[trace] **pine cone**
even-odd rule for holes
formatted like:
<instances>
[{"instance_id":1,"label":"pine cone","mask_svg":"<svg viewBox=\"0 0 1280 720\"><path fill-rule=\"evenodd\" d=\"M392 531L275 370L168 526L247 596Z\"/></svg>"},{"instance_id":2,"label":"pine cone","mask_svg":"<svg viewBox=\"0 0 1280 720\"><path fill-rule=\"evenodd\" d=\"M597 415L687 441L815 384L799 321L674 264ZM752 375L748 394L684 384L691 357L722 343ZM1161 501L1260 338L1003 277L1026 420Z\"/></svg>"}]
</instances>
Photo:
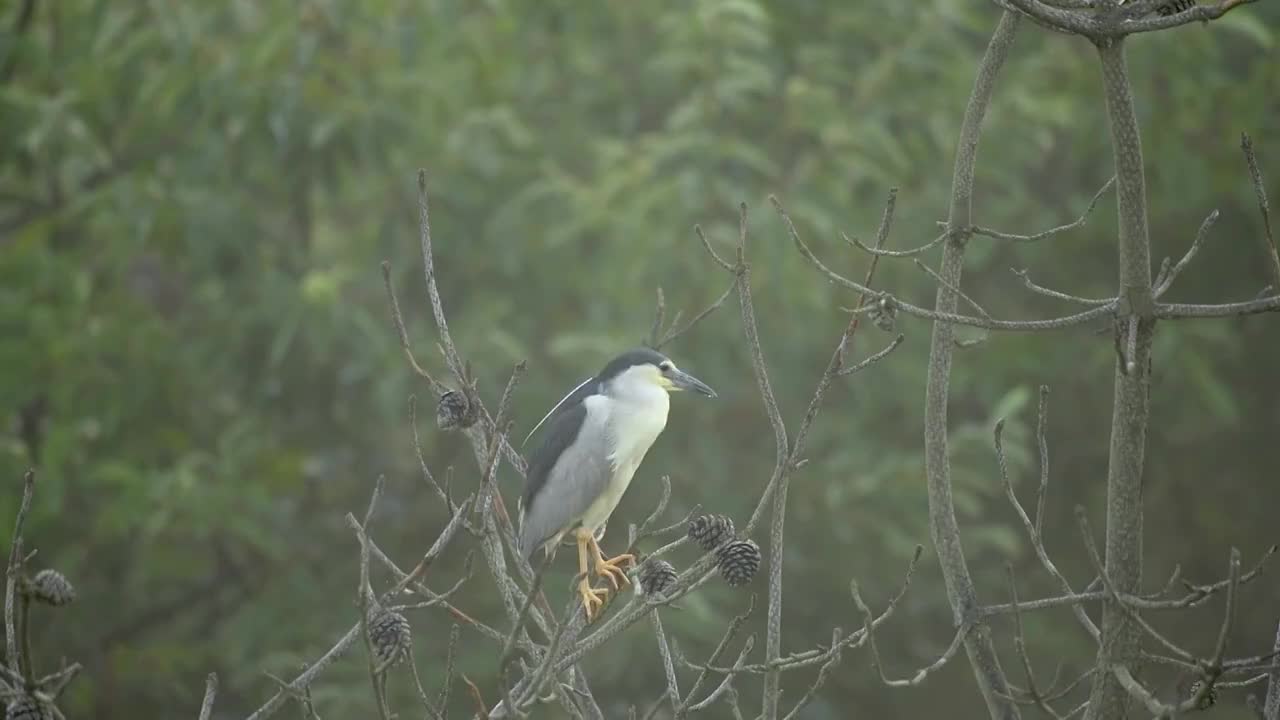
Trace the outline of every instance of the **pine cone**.
<instances>
[{"instance_id":1,"label":"pine cone","mask_svg":"<svg viewBox=\"0 0 1280 720\"><path fill-rule=\"evenodd\" d=\"M722 546L716 551L718 568L726 581L732 586L740 586L749 583L761 565L761 551L757 544L749 539L740 539L728 543Z\"/></svg>"},{"instance_id":2,"label":"pine cone","mask_svg":"<svg viewBox=\"0 0 1280 720\"><path fill-rule=\"evenodd\" d=\"M1206 710L1213 707L1217 701L1217 691L1216 687L1210 686L1207 691L1198 703L1198 709L1202 710ZM1203 685L1203 680L1198 679L1189 686L1189 697L1194 697L1200 690Z\"/></svg>"},{"instance_id":3,"label":"pine cone","mask_svg":"<svg viewBox=\"0 0 1280 720\"><path fill-rule=\"evenodd\" d=\"M5 720L49 720L51 715L45 705L35 698L24 694L16 697L7 704L5 710Z\"/></svg>"},{"instance_id":4,"label":"pine cone","mask_svg":"<svg viewBox=\"0 0 1280 720\"><path fill-rule=\"evenodd\" d=\"M894 329L896 320L897 309L888 299L882 298L877 303L875 307L871 312L872 319L877 328L886 332L890 332Z\"/></svg>"},{"instance_id":5,"label":"pine cone","mask_svg":"<svg viewBox=\"0 0 1280 720\"><path fill-rule=\"evenodd\" d=\"M437 423L439 428L446 431L458 428L467 428L473 425L478 418L478 414L462 391L450 390L441 395L437 407Z\"/></svg>"},{"instance_id":6,"label":"pine cone","mask_svg":"<svg viewBox=\"0 0 1280 720\"><path fill-rule=\"evenodd\" d=\"M1164 5L1157 7L1156 11L1161 16L1170 16L1184 11L1196 5L1195 0L1174 0Z\"/></svg>"},{"instance_id":7,"label":"pine cone","mask_svg":"<svg viewBox=\"0 0 1280 720\"><path fill-rule=\"evenodd\" d=\"M701 515L692 519L688 524L688 536L700 544L704 550L710 551L733 538L735 532L733 522L729 517L721 515Z\"/></svg>"},{"instance_id":8,"label":"pine cone","mask_svg":"<svg viewBox=\"0 0 1280 720\"><path fill-rule=\"evenodd\" d=\"M677 576L675 569L669 562L659 559L649 559L643 564L639 573L639 586L644 596L664 595L671 586L675 583Z\"/></svg>"},{"instance_id":9,"label":"pine cone","mask_svg":"<svg viewBox=\"0 0 1280 720\"><path fill-rule=\"evenodd\" d=\"M76 593L73 586L64 575L53 569L45 569L38 572L27 586L26 591L31 597L41 602L55 606L65 605L76 599Z\"/></svg>"},{"instance_id":10,"label":"pine cone","mask_svg":"<svg viewBox=\"0 0 1280 720\"><path fill-rule=\"evenodd\" d=\"M408 621L402 614L377 607L371 611L368 623L368 630L374 649L378 665L383 666L398 664L407 654L411 646L411 627Z\"/></svg>"}]
</instances>

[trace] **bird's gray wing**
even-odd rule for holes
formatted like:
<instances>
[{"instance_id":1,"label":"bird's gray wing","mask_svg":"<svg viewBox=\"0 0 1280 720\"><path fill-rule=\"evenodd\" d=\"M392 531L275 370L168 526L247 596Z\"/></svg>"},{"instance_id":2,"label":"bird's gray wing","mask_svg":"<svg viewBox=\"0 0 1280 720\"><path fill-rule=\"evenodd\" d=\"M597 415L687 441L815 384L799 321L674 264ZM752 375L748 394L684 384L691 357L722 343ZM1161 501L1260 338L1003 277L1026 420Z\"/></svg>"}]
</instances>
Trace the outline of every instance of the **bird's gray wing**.
<instances>
[{"instance_id":1,"label":"bird's gray wing","mask_svg":"<svg viewBox=\"0 0 1280 720\"><path fill-rule=\"evenodd\" d=\"M612 468L608 456L608 424L603 404L582 401L566 408L549 421L543 441L529 457L525 491L522 506L521 551L527 558L538 547L578 520L594 500L603 493L612 475Z\"/></svg>"}]
</instances>

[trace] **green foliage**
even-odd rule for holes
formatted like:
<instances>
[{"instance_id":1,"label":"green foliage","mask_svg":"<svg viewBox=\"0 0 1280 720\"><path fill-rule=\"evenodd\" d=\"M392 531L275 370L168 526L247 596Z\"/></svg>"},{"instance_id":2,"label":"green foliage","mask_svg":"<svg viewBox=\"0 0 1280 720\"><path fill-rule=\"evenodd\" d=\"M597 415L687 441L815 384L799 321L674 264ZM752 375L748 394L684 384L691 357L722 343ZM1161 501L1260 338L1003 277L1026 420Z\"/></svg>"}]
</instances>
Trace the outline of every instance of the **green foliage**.
<instances>
[{"instance_id":1,"label":"green foliage","mask_svg":"<svg viewBox=\"0 0 1280 720\"><path fill-rule=\"evenodd\" d=\"M901 188L892 246L918 246L937 235L961 109L995 11L982 3L652 2L648 3L248 2L127 3L67 0L38 4L31 23L0 38L0 189L0 478L39 466L41 489L31 520L45 562L72 576L84 600L36 641L87 664L68 713L122 718L129 707L196 707L206 671L223 675L223 710L243 713L273 690L261 669L285 676L320 653L354 621L357 545L341 516L363 506L376 474L389 475L388 503L373 532L392 556L411 564L445 517L416 475L405 397L434 401L403 363L378 276L378 261L390 259L419 358L439 370L418 264L414 170L428 167L440 283L455 335L494 400L515 360L531 361L515 407L518 433L607 357L646 334L656 286L687 316L718 296L730 281L703 256L690 231L699 222L722 253L732 246L738 202L750 204L751 255L765 352L786 417L799 418L854 298L820 281L794 250L764 198L776 192L810 243L834 268L860 276L867 262L838 237L871 235L888 187ZM1149 160L1154 254L1180 256L1210 208L1223 211L1210 243L1170 296L1205 301L1252 297L1263 283L1246 236L1261 229L1236 144L1240 130L1252 132L1273 186L1280 184L1276 9L1264 3L1212 24L1133 41L1132 59ZM852 574L882 603L917 543L928 543L920 430L929 325L901 317L907 341L891 359L834 387L791 489L787 579L788 649L827 640L830 625L856 623L846 586ZM1004 416L1011 472L1024 499L1036 484L1035 387L1051 384L1051 542L1076 580L1090 576L1067 508L1099 505L1105 473L1113 349L1110 333L1092 328L1055 336L997 336L957 355L951 414L957 507L982 598L1003 596L1003 563L1014 562L1027 589L1048 592L1003 498L990 442L994 419ZM1257 509L1280 500L1265 468L1275 468L1275 322L1256 319L1160 327L1149 476L1153 565L1216 568L1229 543L1252 549L1271 528L1262 512L1231 515L1204 507L1204 483ZM1095 59L1088 45L1026 28L998 90L980 157L975 213L980 224L1029 233L1073 219L1111 172ZM731 302L670 351L723 395L714 404L676 398L669 427L620 510L621 528L650 509L661 473L673 476L673 517L697 505L745 519L772 467L772 447ZM974 242L964 288L997 317L1060 314L1060 304L1026 293L1007 268L1028 266L1038 283L1099 297L1115 288L1114 201L1106 196L1085 228L1036 246ZM845 717L851 703L908 716L977 707L967 676L952 671L928 693L885 696L858 660L848 660L811 717ZM657 695L662 679L650 636L638 629L592 657L593 683L612 717ZM940 582L927 561L898 623L884 632L894 665L918 666L951 635ZM665 620L688 656L704 655L746 595L711 585ZM368 714L363 663L344 661L315 692L322 716ZM420 421L432 470L455 466L460 489L474 486L475 467L461 439L435 433L427 411ZM439 677L450 619L439 613L413 616L419 664L428 678ZM459 663L494 698L495 652L466 631ZM1089 657L1065 613L1032 642L1073 661ZM930 279L907 264L883 263L879 282L927 305ZM480 575L458 602L497 624L501 612ZM866 327L855 352L875 351L893 336ZM461 551L433 568L433 585L460 571ZM1268 635L1271 616L1243 617L1241 634ZM18 493L0 493L0 516L9 517ZM0 21L9 29L21 3L9 3ZM570 568L546 584L557 594ZM391 683L411 703L403 676Z\"/></svg>"}]
</instances>

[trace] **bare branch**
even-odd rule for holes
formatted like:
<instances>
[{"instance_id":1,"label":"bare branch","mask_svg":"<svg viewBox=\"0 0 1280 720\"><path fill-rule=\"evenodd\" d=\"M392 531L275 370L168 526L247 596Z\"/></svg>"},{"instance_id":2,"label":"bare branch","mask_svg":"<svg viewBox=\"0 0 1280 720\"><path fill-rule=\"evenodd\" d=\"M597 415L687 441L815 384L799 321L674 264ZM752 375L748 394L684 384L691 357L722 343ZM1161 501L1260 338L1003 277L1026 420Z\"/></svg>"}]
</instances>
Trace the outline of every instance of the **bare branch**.
<instances>
[{"instance_id":1,"label":"bare branch","mask_svg":"<svg viewBox=\"0 0 1280 720\"><path fill-rule=\"evenodd\" d=\"M681 706L681 696L675 671L670 648L665 631L662 625L659 612L656 610L650 614L650 619L657 641L667 683L666 694L674 711Z\"/></svg>"},{"instance_id":2,"label":"bare branch","mask_svg":"<svg viewBox=\"0 0 1280 720\"><path fill-rule=\"evenodd\" d=\"M1080 12L1054 7L1039 0L996 0L996 4L1007 9L1010 5L1025 13L1036 22L1051 30L1083 36L1097 42L1118 40L1128 35L1169 29L1199 21L1205 22L1219 18L1236 7L1250 3L1256 0L1223 0L1210 4L1196 5L1172 15L1133 19L1123 12Z\"/></svg>"},{"instance_id":3,"label":"bare branch","mask_svg":"<svg viewBox=\"0 0 1280 720\"><path fill-rule=\"evenodd\" d=\"M951 364L954 347L953 315L958 297L944 286L935 295L935 312L927 374L924 416L924 437L930 534L938 556L954 624L964 630L980 603L964 554L952 495L947 420ZM967 233L962 230L972 224L972 200L978 148L984 119L992 97L996 79L1007 58L1021 20L1016 12L1003 11L982 59L962 122L956 150L947 220L947 236L939 274L953 287L961 282ZM965 633L963 639L978 688L993 720L1015 720L1021 716L1018 706L1008 699L1010 688L988 628L980 622Z\"/></svg>"},{"instance_id":4,"label":"bare branch","mask_svg":"<svg viewBox=\"0 0 1280 720\"><path fill-rule=\"evenodd\" d=\"M1023 281L1024 287L1040 295L1092 307L1112 304L1113 299L1099 299L1082 297L1060 292L1038 285L1029 278L1027 270L1012 268L1012 272Z\"/></svg>"},{"instance_id":5,"label":"bare branch","mask_svg":"<svg viewBox=\"0 0 1280 720\"><path fill-rule=\"evenodd\" d=\"M994 239L1022 243L1035 242L1051 238L1064 232L1078 228L1084 225L1103 194L1113 187L1116 179L1113 175L1092 197L1085 209L1077 219L1069 223L1051 228L1041 232L1030 235L1021 235L1002 232L981 226L974 225L969 228L969 232L975 235L986 236Z\"/></svg>"},{"instance_id":6,"label":"bare branch","mask_svg":"<svg viewBox=\"0 0 1280 720\"><path fill-rule=\"evenodd\" d=\"M928 251L940 245L945 241L947 234L944 232L932 241L912 249L896 251L883 249L878 247L868 247L855 237L851 238L847 235L842 235L846 242L873 256L880 257L912 257Z\"/></svg>"},{"instance_id":7,"label":"bare branch","mask_svg":"<svg viewBox=\"0 0 1280 720\"><path fill-rule=\"evenodd\" d=\"M688 711L698 712L708 707L721 697L732 691L732 681L742 669L745 659L754 646L754 636L748 636L732 667L728 669L722 682L705 698L701 701L688 707Z\"/></svg>"},{"instance_id":8,"label":"bare branch","mask_svg":"<svg viewBox=\"0 0 1280 720\"><path fill-rule=\"evenodd\" d=\"M1251 137L1246 133L1241 133L1241 149L1244 154L1252 186L1254 190L1263 224L1263 234L1257 237L1268 281L1273 288L1280 288L1280 261L1272 228L1267 194Z\"/></svg>"},{"instance_id":9,"label":"bare branch","mask_svg":"<svg viewBox=\"0 0 1280 720\"><path fill-rule=\"evenodd\" d=\"M1158 16L1125 22L1120 25L1120 33L1127 35L1164 30L1197 22L1206 22L1217 19L1239 6L1255 2L1255 0L1221 0L1210 4L1196 4L1182 12L1166 16Z\"/></svg>"},{"instance_id":10,"label":"bare branch","mask_svg":"<svg viewBox=\"0 0 1280 720\"><path fill-rule=\"evenodd\" d=\"M1037 520L1033 522L1018 499L1009 476L1002 438L1004 419L1000 418L996 423L993 432L993 439L1001 481L1007 498L1021 520L1030 542L1041 564L1068 597L1075 593L1068 580L1058 569L1050 557L1044 545L1040 529L1044 493L1047 486L1047 446L1042 443L1041 478L1041 486L1040 495L1037 501ZM1078 621L1093 639L1097 640L1100 635L1098 628L1089 617L1081 604L1072 604L1072 610ZM1038 434L1043 440L1044 416L1047 412L1047 388L1042 386L1040 407L1041 419L1038 423ZM1013 608L1016 614L1018 608Z\"/></svg>"},{"instance_id":11,"label":"bare branch","mask_svg":"<svg viewBox=\"0 0 1280 720\"><path fill-rule=\"evenodd\" d=\"M730 621L722 638L707 660L707 665L713 665L718 662L740 630L743 624L751 615L755 607L755 595L753 594L746 610ZM684 699L674 710L674 720L680 720L686 716L689 711L699 709L690 705L705 681L709 671L703 666ZM735 665L739 665L746 655L744 651ZM746 650L750 649L752 643L749 639ZM715 698L707 698L704 702L712 702Z\"/></svg>"},{"instance_id":12,"label":"bare branch","mask_svg":"<svg viewBox=\"0 0 1280 720\"><path fill-rule=\"evenodd\" d=\"M997 0L996 4L1008 10L1011 6L1042 26L1058 32L1094 37L1101 31L1097 23L1090 14L1051 6L1037 0Z\"/></svg>"},{"instance_id":13,"label":"bare branch","mask_svg":"<svg viewBox=\"0 0 1280 720\"><path fill-rule=\"evenodd\" d=\"M999 320L960 315L948 310L933 311L904 301L888 293L876 291L865 285L841 276L828 268L806 245L783 208L773 199L793 242L807 260L833 283L887 302L894 308L914 316L935 321L995 330L1021 331L1028 332L1054 330L1083 324L1108 315L1116 305L1113 299L1104 305L1074 315L1040 320L1018 321ZM950 294L950 288L944 288Z\"/></svg>"},{"instance_id":14,"label":"bare branch","mask_svg":"<svg viewBox=\"0 0 1280 720\"><path fill-rule=\"evenodd\" d=\"M388 602L407 587L424 596L433 599L456 619L502 643L504 636L488 626L472 618L448 603L441 600L442 596L432 592L416 580L430 564L428 557L433 558L439 554L456 531L459 517L465 513L472 500L468 497L457 509L455 515L419 565L410 573L403 572L391 561L363 531L363 526L350 514L346 515L348 522L367 543L371 557L376 559L390 570L397 580L396 585L381 597L380 602ZM310 686L325 669L345 653L360 636L363 622L358 622L323 655L273 696L250 716L247 720L263 720L273 715L294 694Z\"/></svg>"},{"instance_id":15,"label":"bare branch","mask_svg":"<svg viewBox=\"0 0 1280 720\"><path fill-rule=\"evenodd\" d=\"M825 682L829 674L840 662L842 658L839 648L838 640L842 631L837 627L832 630L832 647L834 651L831 657L821 666L815 679L803 695L786 715L784 720L795 720L801 711L805 708Z\"/></svg>"},{"instance_id":16,"label":"bare branch","mask_svg":"<svg viewBox=\"0 0 1280 720\"><path fill-rule=\"evenodd\" d=\"M1268 686L1263 709L1264 720L1277 720L1280 716L1280 664L1269 673ZM1280 623L1278 623L1274 645L1274 652L1280 655Z\"/></svg>"},{"instance_id":17,"label":"bare branch","mask_svg":"<svg viewBox=\"0 0 1280 720\"><path fill-rule=\"evenodd\" d=\"M442 713L443 711L433 706L422 684L416 661L410 654L409 663L415 683L415 688L419 696L419 699L429 717L435 720L444 720Z\"/></svg>"},{"instance_id":18,"label":"bare branch","mask_svg":"<svg viewBox=\"0 0 1280 720\"><path fill-rule=\"evenodd\" d=\"M1035 530L1038 538L1043 539L1043 518L1048 489L1049 469L1047 434L1047 407L1050 388L1046 385L1040 385L1038 394L1037 423L1036 433L1040 474L1036 501Z\"/></svg>"},{"instance_id":19,"label":"bare branch","mask_svg":"<svg viewBox=\"0 0 1280 720\"><path fill-rule=\"evenodd\" d=\"M449 641L447 646L442 684L436 699L435 705L442 713L447 712L454 672L454 665L457 642L460 634L460 626L456 623L451 626Z\"/></svg>"},{"instance_id":20,"label":"bare branch","mask_svg":"<svg viewBox=\"0 0 1280 720\"><path fill-rule=\"evenodd\" d=\"M668 327L663 329L661 324L663 317L662 305L663 301L661 288L658 291L658 309L655 313L655 320L649 343L652 348L659 350L666 346L690 331L713 312L721 307L728 298L735 291L736 284L732 282L718 298L683 325L678 327L680 316L679 312Z\"/></svg>"},{"instance_id":21,"label":"bare branch","mask_svg":"<svg viewBox=\"0 0 1280 720\"><path fill-rule=\"evenodd\" d=\"M891 687L908 687L920 685L934 672L938 670L954 657L962 646L964 638L973 627L965 622L958 629L946 651L931 663L917 670L911 677L904 679L891 679L885 674L874 635L875 621L870 609L862 599L856 581L851 581L850 590L854 602L864 618L863 634L870 649L873 666L882 682Z\"/></svg>"},{"instance_id":22,"label":"bare branch","mask_svg":"<svg viewBox=\"0 0 1280 720\"><path fill-rule=\"evenodd\" d=\"M791 460L786 428L773 393L756 326L750 283L750 270L745 261L745 246L747 234L746 207L744 202L740 207L736 275L744 330L758 386L775 439L775 466L769 485L774 487L769 568L769 597L766 627L766 657L771 660L780 656L781 645L782 559L785 514L790 464ZM763 690L763 720L776 720L780 695L779 676L776 672L766 675Z\"/></svg>"},{"instance_id":23,"label":"bare branch","mask_svg":"<svg viewBox=\"0 0 1280 720\"><path fill-rule=\"evenodd\" d=\"M198 716L199 720L209 720L212 712L213 706L218 688L218 678L216 673L209 673L206 680L206 687L200 711Z\"/></svg>"},{"instance_id":24,"label":"bare branch","mask_svg":"<svg viewBox=\"0 0 1280 720\"><path fill-rule=\"evenodd\" d=\"M1193 663L1197 660L1193 654L1182 648L1152 626L1127 602L1105 572L1103 563L1093 538L1089 523L1082 507L1077 505L1076 511L1079 527L1090 559L1102 578L1103 584L1114 606L1128 618L1177 657L1185 662ZM1104 645L1107 638L1104 634Z\"/></svg>"},{"instance_id":25,"label":"bare branch","mask_svg":"<svg viewBox=\"0 0 1280 720\"><path fill-rule=\"evenodd\" d=\"M833 647L808 650L792 654L764 664L747 665L733 671L761 674L771 670L790 671L821 664L830 659L835 652L845 649L858 647L866 641L866 633L864 628L859 628L840 639ZM881 614L874 619L873 627L877 628L892 617L897 606L909 588L923 550L923 546L917 545L898 592L892 597ZM696 668L705 669L723 673L730 672L731 668L690 665Z\"/></svg>"},{"instance_id":26,"label":"bare branch","mask_svg":"<svg viewBox=\"0 0 1280 720\"><path fill-rule=\"evenodd\" d=\"M714 249L705 235L700 225L695 224L694 229L696 235L702 243L705 249L715 263L725 270L732 273L736 273L736 267L724 260Z\"/></svg>"},{"instance_id":27,"label":"bare branch","mask_svg":"<svg viewBox=\"0 0 1280 720\"><path fill-rule=\"evenodd\" d=\"M1186 253L1170 271L1161 278L1157 278L1154 296L1158 298L1168 290L1179 275L1195 256L1208 235L1208 232L1219 217L1219 211L1214 209L1205 219L1200 226L1192 244Z\"/></svg>"},{"instance_id":28,"label":"bare branch","mask_svg":"<svg viewBox=\"0 0 1280 720\"><path fill-rule=\"evenodd\" d=\"M1251 301L1219 304L1196 304L1160 303L1155 306L1154 317L1171 320L1214 318L1241 316L1270 312L1280 311L1280 294Z\"/></svg>"},{"instance_id":29,"label":"bare branch","mask_svg":"<svg viewBox=\"0 0 1280 720\"><path fill-rule=\"evenodd\" d=\"M1026 646L1021 613L1019 605L1015 577L1012 565L1007 563L1006 568L1011 604L1013 608L1015 631L1014 642L1015 650L1022 664L1027 680L1027 694L1036 706L1051 717L1057 720L1061 720L1061 716L1049 705L1038 687L1033 667Z\"/></svg>"},{"instance_id":30,"label":"bare branch","mask_svg":"<svg viewBox=\"0 0 1280 720\"><path fill-rule=\"evenodd\" d=\"M376 605L370 582L369 564L370 554L367 530L378 502L384 490L385 480L384 476L378 476L358 536L360 543L360 572L358 592L358 604L360 615L360 632L365 644L368 669L379 715L382 720L389 720L390 715L385 694L385 687L380 680L377 655L369 628L370 615Z\"/></svg>"},{"instance_id":31,"label":"bare branch","mask_svg":"<svg viewBox=\"0 0 1280 720\"><path fill-rule=\"evenodd\" d=\"M940 285L948 289L969 304L984 320L991 321L993 320L992 316L974 300L967 295L956 285L945 280L935 271L930 268L918 259L913 259L914 264L920 269L928 274Z\"/></svg>"},{"instance_id":32,"label":"bare branch","mask_svg":"<svg viewBox=\"0 0 1280 720\"><path fill-rule=\"evenodd\" d=\"M1241 559L1238 549L1232 548L1230 552L1228 576L1224 614L1216 644L1213 658L1210 662L1210 670L1216 673L1222 668L1229 635L1234 621L1237 599L1237 591L1240 581L1240 565Z\"/></svg>"},{"instance_id":33,"label":"bare branch","mask_svg":"<svg viewBox=\"0 0 1280 720\"><path fill-rule=\"evenodd\" d=\"M841 377L854 374L878 362L886 357L896 349L905 339L905 335L899 334L886 347L851 366L840 369L836 374Z\"/></svg>"},{"instance_id":34,"label":"bare branch","mask_svg":"<svg viewBox=\"0 0 1280 720\"><path fill-rule=\"evenodd\" d=\"M431 374L420 365L414 356L392 279L390 262L384 260L381 264L385 287L391 309L393 322L401 344L402 349L413 371L419 376L427 380L432 389L438 393L444 392L446 387L434 379Z\"/></svg>"},{"instance_id":35,"label":"bare branch","mask_svg":"<svg viewBox=\"0 0 1280 720\"><path fill-rule=\"evenodd\" d=\"M6 666L15 673L30 678L30 658L20 656L19 631L25 631L16 626L14 613L17 588L22 581L24 569L23 542L23 528L32 503L36 475L34 469L28 469L23 475L23 491L16 517L7 567L5 593L4 617L6 642Z\"/></svg>"}]
</instances>

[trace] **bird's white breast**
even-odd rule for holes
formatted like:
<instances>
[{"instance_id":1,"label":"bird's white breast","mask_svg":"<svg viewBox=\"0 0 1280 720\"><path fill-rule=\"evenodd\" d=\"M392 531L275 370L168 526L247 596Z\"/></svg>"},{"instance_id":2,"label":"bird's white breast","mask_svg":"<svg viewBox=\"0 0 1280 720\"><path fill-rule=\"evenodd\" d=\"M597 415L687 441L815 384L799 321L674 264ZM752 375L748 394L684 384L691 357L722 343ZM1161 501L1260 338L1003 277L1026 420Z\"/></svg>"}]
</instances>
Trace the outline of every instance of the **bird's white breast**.
<instances>
[{"instance_id":1,"label":"bird's white breast","mask_svg":"<svg viewBox=\"0 0 1280 720\"><path fill-rule=\"evenodd\" d=\"M620 501L647 452L665 427L669 408L668 392L659 387L651 385L612 395L598 395L586 398L589 414L602 416L607 425L611 448L608 459L612 469L612 475L603 493L594 500L583 515L582 524L594 531L603 526Z\"/></svg>"}]
</instances>

